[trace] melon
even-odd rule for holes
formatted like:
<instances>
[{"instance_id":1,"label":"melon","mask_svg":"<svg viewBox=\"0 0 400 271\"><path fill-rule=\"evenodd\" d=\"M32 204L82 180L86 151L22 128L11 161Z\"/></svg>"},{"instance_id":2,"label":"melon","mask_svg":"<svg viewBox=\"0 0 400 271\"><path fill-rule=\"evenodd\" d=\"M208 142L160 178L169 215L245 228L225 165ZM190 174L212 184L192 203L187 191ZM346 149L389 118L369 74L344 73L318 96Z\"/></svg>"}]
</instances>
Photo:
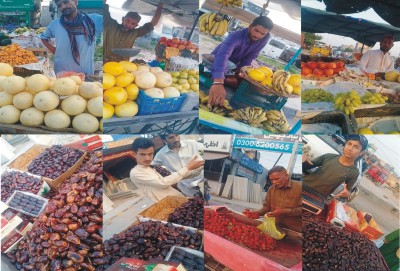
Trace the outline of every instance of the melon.
<instances>
[{"instance_id":1,"label":"melon","mask_svg":"<svg viewBox=\"0 0 400 271\"><path fill-rule=\"evenodd\" d=\"M61 109L66 113L71 116L74 116L82 113L85 111L87 104L86 100L82 97L78 95L72 95L62 101L61 104Z\"/></svg>"},{"instance_id":2,"label":"melon","mask_svg":"<svg viewBox=\"0 0 400 271\"><path fill-rule=\"evenodd\" d=\"M22 77L13 75L8 77L1 82L1 87L3 91L5 91L10 94L16 94L25 90L26 88L26 80Z\"/></svg>"},{"instance_id":3,"label":"melon","mask_svg":"<svg viewBox=\"0 0 400 271\"><path fill-rule=\"evenodd\" d=\"M97 117L103 117L103 97L97 97L90 99L87 103L87 108L90 114L91 114Z\"/></svg>"},{"instance_id":4,"label":"melon","mask_svg":"<svg viewBox=\"0 0 400 271\"><path fill-rule=\"evenodd\" d=\"M114 106L105 102L103 102L103 118L111 118L114 114Z\"/></svg>"},{"instance_id":5,"label":"melon","mask_svg":"<svg viewBox=\"0 0 400 271\"><path fill-rule=\"evenodd\" d=\"M113 76L109 74L105 73L103 75L103 88L104 90L108 89L112 87L116 84L116 78Z\"/></svg>"},{"instance_id":6,"label":"melon","mask_svg":"<svg viewBox=\"0 0 400 271\"><path fill-rule=\"evenodd\" d=\"M103 120L105 119L101 119L100 121L99 128L101 132L104 132L103 124Z\"/></svg>"},{"instance_id":7,"label":"melon","mask_svg":"<svg viewBox=\"0 0 400 271\"><path fill-rule=\"evenodd\" d=\"M135 77L132 73L124 73L116 77L116 86L121 87L125 87L133 82Z\"/></svg>"},{"instance_id":8,"label":"melon","mask_svg":"<svg viewBox=\"0 0 400 271\"><path fill-rule=\"evenodd\" d=\"M151 88L146 90L145 89L145 94L148 96L152 98L164 98L164 93L161 89L157 88Z\"/></svg>"},{"instance_id":9,"label":"melon","mask_svg":"<svg viewBox=\"0 0 400 271\"><path fill-rule=\"evenodd\" d=\"M102 89L98 87L96 83L92 82L83 82L79 87L79 94L83 97L87 99L89 99L97 97L102 96Z\"/></svg>"},{"instance_id":10,"label":"melon","mask_svg":"<svg viewBox=\"0 0 400 271\"><path fill-rule=\"evenodd\" d=\"M132 72L137 70L138 69L136 64L128 61L120 61L119 64L128 72Z\"/></svg>"},{"instance_id":11,"label":"melon","mask_svg":"<svg viewBox=\"0 0 400 271\"><path fill-rule=\"evenodd\" d=\"M2 81L8 77L1 75L0 76L0 91L3 91L2 86Z\"/></svg>"},{"instance_id":12,"label":"melon","mask_svg":"<svg viewBox=\"0 0 400 271\"><path fill-rule=\"evenodd\" d=\"M390 71L385 73L385 80L389 81L394 82L398 81L400 73L396 71Z\"/></svg>"},{"instance_id":13,"label":"melon","mask_svg":"<svg viewBox=\"0 0 400 271\"><path fill-rule=\"evenodd\" d=\"M17 94L13 97L13 105L19 109L23 110L28 108L32 107L33 103L34 96L32 93L24 91Z\"/></svg>"},{"instance_id":14,"label":"melon","mask_svg":"<svg viewBox=\"0 0 400 271\"><path fill-rule=\"evenodd\" d=\"M172 78L171 74L170 74L166 72L160 72L155 74L156 78L156 87L163 88L171 86L172 82Z\"/></svg>"},{"instance_id":15,"label":"melon","mask_svg":"<svg viewBox=\"0 0 400 271\"><path fill-rule=\"evenodd\" d=\"M137 67L137 71L143 71L150 72L150 68L148 66L144 65L140 65Z\"/></svg>"},{"instance_id":16,"label":"melon","mask_svg":"<svg viewBox=\"0 0 400 271\"><path fill-rule=\"evenodd\" d=\"M128 97L127 91L123 88L119 87L112 87L104 92L103 97L105 102L106 102L113 105L118 105L126 102Z\"/></svg>"},{"instance_id":17,"label":"melon","mask_svg":"<svg viewBox=\"0 0 400 271\"><path fill-rule=\"evenodd\" d=\"M11 76L13 74L13 70L12 66L6 63L0 63L0 75L5 76Z\"/></svg>"},{"instance_id":18,"label":"melon","mask_svg":"<svg viewBox=\"0 0 400 271\"><path fill-rule=\"evenodd\" d=\"M117 76L125 72L125 70L121 64L117 62L108 62L103 65L103 70L104 72L114 76Z\"/></svg>"},{"instance_id":19,"label":"melon","mask_svg":"<svg viewBox=\"0 0 400 271\"><path fill-rule=\"evenodd\" d=\"M53 87L54 92L59 95L64 96L68 96L74 94L76 89L77 85L75 81L68 77L64 77L66 78L60 78L56 80L55 81Z\"/></svg>"},{"instance_id":20,"label":"melon","mask_svg":"<svg viewBox=\"0 0 400 271\"><path fill-rule=\"evenodd\" d=\"M9 124L13 124L18 122L19 120L21 111L19 109L12 105L7 105L0 108L0 123Z\"/></svg>"},{"instance_id":21,"label":"melon","mask_svg":"<svg viewBox=\"0 0 400 271\"><path fill-rule=\"evenodd\" d=\"M38 109L45 112L50 111L54 109L59 105L59 101L58 97L54 92L50 91L42 91L35 95L33 101L33 105Z\"/></svg>"},{"instance_id":22,"label":"melon","mask_svg":"<svg viewBox=\"0 0 400 271\"><path fill-rule=\"evenodd\" d=\"M30 91L37 93L43 91L48 90L50 87L50 80L44 75L40 74L36 74L26 78L27 86L27 90Z\"/></svg>"},{"instance_id":23,"label":"melon","mask_svg":"<svg viewBox=\"0 0 400 271\"><path fill-rule=\"evenodd\" d=\"M127 86L126 85L125 89L128 95L128 100L136 100L138 96L139 92L139 89L135 84L131 84Z\"/></svg>"},{"instance_id":24,"label":"melon","mask_svg":"<svg viewBox=\"0 0 400 271\"><path fill-rule=\"evenodd\" d=\"M154 74L159 73L164 71L159 67L150 67L150 72L152 72Z\"/></svg>"},{"instance_id":25,"label":"melon","mask_svg":"<svg viewBox=\"0 0 400 271\"><path fill-rule=\"evenodd\" d=\"M4 91L1 91L0 94L0 107L2 107L6 105L12 105L13 103L13 97L15 96Z\"/></svg>"},{"instance_id":26,"label":"melon","mask_svg":"<svg viewBox=\"0 0 400 271\"><path fill-rule=\"evenodd\" d=\"M97 118L90 114L86 113L82 113L74 117L72 124L73 128L83 133L88 134L95 132L99 129L99 122Z\"/></svg>"},{"instance_id":27,"label":"melon","mask_svg":"<svg viewBox=\"0 0 400 271\"><path fill-rule=\"evenodd\" d=\"M50 111L45 114L44 121L45 125L50 128L57 129L62 129L67 128L69 127L71 122L70 117L68 114L61 110L56 109Z\"/></svg>"},{"instance_id":28,"label":"melon","mask_svg":"<svg viewBox=\"0 0 400 271\"><path fill-rule=\"evenodd\" d=\"M156 84L156 80L157 82L156 76L150 72L143 71L141 72L136 74L135 80L135 84L141 89L146 89L153 88Z\"/></svg>"},{"instance_id":29,"label":"melon","mask_svg":"<svg viewBox=\"0 0 400 271\"><path fill-rule=\"evenodd\" d=\"M179 89L178 91L175 87L167 87L161 90L164 92L164 97L167 98L179 97L180 95Z\"/></svg>"},{"instance_id":30,"label":"melon","mask_svg":"<svg viewBox=\"0 0 400 271\"><path fill-rule=\"evenodd\" d=\"M20 116L20 122L24 125L26 126L37 127L43 124L44 120L44 116L45 114L41 111L37 109L35 107L31 107L27 109L23 110Z\"/></svg>"},{"instance_id":31,"label":"melon","mask_svg":"<svg viewBox=\"0 0 400 271\"><path fill-rule=\"evenodd\" d=\"M133 101L129 101L125 103L120 105L115 106L115 115L118 117L131 117L135 116L138 112L138 108L137 104Z\"/></svg>"},{"instance_id":32,"label":"melon","mask_svg":"<svg viewBox=\"0 0 400 271\"><path fill-rule=\"evenodd\" d=\"M72 75L74 76L70 76L70 80L71 79L78 85L79 85L83 82L82 81L81 77L80 77L76 75Z\"/></svg>"}]
</instances>

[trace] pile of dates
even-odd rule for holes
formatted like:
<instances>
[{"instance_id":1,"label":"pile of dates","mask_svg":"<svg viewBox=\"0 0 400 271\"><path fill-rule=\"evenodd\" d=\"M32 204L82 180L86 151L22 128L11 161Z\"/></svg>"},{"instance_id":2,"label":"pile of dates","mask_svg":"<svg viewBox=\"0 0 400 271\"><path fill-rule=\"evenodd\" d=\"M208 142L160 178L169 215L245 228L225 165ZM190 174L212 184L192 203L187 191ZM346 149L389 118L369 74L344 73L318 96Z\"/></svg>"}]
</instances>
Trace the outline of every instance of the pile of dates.
<instances>
[{"instance_id":1,"label":"pile of dates","mask_svg":"<svg viewBox=\"0 0 400 271\"><path fill-rule=\"evenodd\" d=\"M134 258L138 258L143 260L156 259L162 260L168 253L172 246L178 246L187 247L198 250L200 249L202 242L201 236L198 234L180 227L175 227L170 223L164 224L158 221L148 221L130 227L125 231L119 234L114 235L112 238L104 242L104 250L106 255L104 259L105 263L105 268L107 268L123 257Z\"/></svg>"},{"instance_id":2,"label":"pile of dates","mask_svg":"<svg viewBox=\"0 0 400 271\"><path fill-rule=\"evenodd\" d=\"M337 228L307 214L303 214L303 270L328 270L332 271L337 270L366 270L385 271L387 270L385 262L379 250L374 243L369 240L361 233L351 232Z\"/></svg>"},{"instance_id":3,"label":"pile of dates","mask_svg":"<svg viewBox=\"0 0 400 271\"><path fill-rule=\"evenodd\" d=\"M74 165L82 156L83 152L79 150L71 148L66 147L61 145L55 145L47 149L34 159L31 162L28 167L28 171L33 174L50 178L55 179L61 175Z\"/></svg>"},{"instance_id":4,"label":"pile of dates","mask_svg":"<svg viewBox=\"0 0 400 271\"><path fill-rule=\"evenodd\" d=\"M17 210L21 210L30 214L33 216L38 216L45 203L46 202L42 199L37 198L17 191L9 203L9 206Z\"/></svg>"},{"instance_id":5,"label":"pile of dates","mask_svg":"<svg viewBox=\"0 0 400 271\"><path fill-rule=\"evenodd\" d=\"M15 171L8 171L3 173L1 177L1 200L5 203L15 190L30 192L34 194L37 194L42 186L43 183L41 179L31 176L26 173Z\"/></svg>"},{"instance_id":6,"label":"pile of dates","mask_svg":"<svg viewBox=\"0 0 400 271\"><path fill-rule=\"evenodd\" d=\"M70 178L63 182L57 193L53 194L45 209L37 218L32 229L18 245L17 249L7 254L18 270L39 270L64 271L87 270L91 271L98 270L103 270L104 258L102 240L102 155L101 151L89 153L86 161Z\"/></svg>"},{"instance_id":7,"label":"pile of dates","mask_svg":"<svg viewBox=\"0 0 400 271\"><path fill-rule=\"evenodd\" d=\"M200 229L204 229L203 219L203 215L204 201L200 197L189 198L189 201L185 203L176 209L174 213L170 214L168 218L168 222L196 228Z\"/></svg>"},{"instance_id":8,"label":"pile of dates","mask_svg":"<svg viewBox=\"0 0 400 271\"><path fill-rule=\"evenodd\" d=\"M233 218L228 217L223 214L212 211L204 211L205 230L210 232L222 237L237 244L242 245L254 250L261 251L268 251L274 249L276 242L273 238L265 234L259 229L255 226L246 224L239 221Z\"/></svg>"},{"instance_id":9,"label":"pile of dates","mask_svg":"<svg viewBox=\"0 0 400 271\"><path fill-rule=\"evenodd\" d=\"M203 271L204 269L204 258L197 256L182 249L176 248L173 251L169 260L171 262L182 263L186 270L193 271Z\"/></svg>"}]
</instances>

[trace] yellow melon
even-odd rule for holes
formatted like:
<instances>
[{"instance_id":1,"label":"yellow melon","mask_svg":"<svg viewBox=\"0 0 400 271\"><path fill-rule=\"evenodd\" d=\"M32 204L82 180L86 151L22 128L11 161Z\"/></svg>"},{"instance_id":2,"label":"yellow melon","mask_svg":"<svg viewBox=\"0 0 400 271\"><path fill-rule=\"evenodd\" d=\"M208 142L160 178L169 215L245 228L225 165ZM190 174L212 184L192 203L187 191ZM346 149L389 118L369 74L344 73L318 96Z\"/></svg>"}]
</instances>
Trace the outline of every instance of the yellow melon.
<instances>
[{"instance_id":1,"label":"yellow melon","mask_svg":"<svg viewBox=\"0 0 400 271\"><path fill-rule=\"evenodd\" d=\"M115 115L118 117L131 117L135 116L138 112L138 108L137 104L133 101L129 101L120 105L115 106Z\"/></svg>"},{"instance_id":2,"label":"yellow melon","mask_svg":"<svg viewBox=\"0 0 400 271\"><path fill-rule=\"evenodd\" d=\"M112 87L104 92L103 97L104 101L108 103L113 105L117 105L122 104L126 102L128 98L128 95L125 89L120 87Z\"/></svg>"},{"instance_id":3,"label":"yellow melon","mask_svg":"<svg viewBox=\"0 0 400 271\"><path fill-rule=\"evenodd\" d=\"M117 62L108 62L103 65L103 70L104 72L114 76L117 76L125 72L125 70L121 64Z\"/></svg>"},{"instance_id":4,"label":"yellow melon","mask_svg":"<svg viewBox=\"0 0 400 271\"><path fill-rule=\"evenodd\" d=\"M114 106L105 102L103 102L103 118L108 119L106 118L111 118L114 114Z\"/></svg>"}]
</instances>

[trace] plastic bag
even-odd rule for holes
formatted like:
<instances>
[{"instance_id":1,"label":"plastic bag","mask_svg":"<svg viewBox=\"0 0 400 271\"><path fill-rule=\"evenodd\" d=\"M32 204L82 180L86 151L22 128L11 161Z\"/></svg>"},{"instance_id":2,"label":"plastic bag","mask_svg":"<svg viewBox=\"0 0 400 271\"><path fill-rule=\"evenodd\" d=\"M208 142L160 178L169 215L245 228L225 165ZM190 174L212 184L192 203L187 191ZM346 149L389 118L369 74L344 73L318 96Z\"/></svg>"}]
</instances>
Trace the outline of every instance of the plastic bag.
<instances>
[{"instance_id":1,"label":"plastic bag","mask_svg":"<svg viewBox=\"0 0 400 271\"><path fill-rule=\"evenodd\" d=\"M280 233L276 228L275 221L275 217L269 217L265 216L264 218L264 222L258 226L256 227L266 234L270 236L274 239L277 240L281 240L285 235L284 233Z\"/></svg>"}]
</instances>

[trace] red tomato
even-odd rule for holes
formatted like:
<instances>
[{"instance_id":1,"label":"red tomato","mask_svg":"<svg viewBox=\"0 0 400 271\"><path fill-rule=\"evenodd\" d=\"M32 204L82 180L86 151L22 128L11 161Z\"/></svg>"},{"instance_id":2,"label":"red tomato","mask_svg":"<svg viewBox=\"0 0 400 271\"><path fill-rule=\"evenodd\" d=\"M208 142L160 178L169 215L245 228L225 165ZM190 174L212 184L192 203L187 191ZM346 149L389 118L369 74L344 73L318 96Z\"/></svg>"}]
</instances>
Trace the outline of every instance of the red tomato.
<instances>
[{"instance_id":1,"label":"red tomato","mask_svg":"<svg viewBox=\"0 0 400 271\"><path fill-rule=\"evenodd\" d=\"M317 62L317 68L320 69L325 69L327 64L328 63L322 62Z\"/></svg>"},{"instance_id":2,"label":"red tomato","mask_svg":"<svg viewBox=\"0 0 400 271\"><path fill-rule=\"evenodd\" d=\"M328 77L333 76L334 72L334 69L325 69L324 71L324 75Z\"/></svg>"},{"instance_id":3,"label":"red tomato","mask_svg":"<svg viewBox=\"0 0 400 271\"><path fill-rule=\"evenodd\" d=\"M322 77L324 75L324 71L320 69L316 69L313 71L313 75L317 76L318 77Z\"/></svg>"},{"instance_id":4,"label":"red tomato","mask_svg":"<svg viewBox=\"0 0 400 271\"><path fill-rule=\"evenodd\" d=\"M330 63L327 63L326 68L331 69L335 69L336 67L336 63L332 62L328 62Z\"/></svg>"},{"instance_id":5,"label":"red tomato","mask_svg":"<svg viewBox=\"0 0 400 271\"><path fill-rule=\"evenodd\" d=\"M310 75L311 73L312 75L312 70L309 68L305 67L301 69L301 75L306 76Z\"/></svg>"},{"instance_id":6,"label":"red tomato","mask_svg":"<svg viewBox=\"0 0 400 271\"><path fill-rule=\"evenodd\" d=\"M317 63L315 62L308 62L307 65L308 68L312 70L316 69L317 67Z\"/></svg>"}]
</instances>

